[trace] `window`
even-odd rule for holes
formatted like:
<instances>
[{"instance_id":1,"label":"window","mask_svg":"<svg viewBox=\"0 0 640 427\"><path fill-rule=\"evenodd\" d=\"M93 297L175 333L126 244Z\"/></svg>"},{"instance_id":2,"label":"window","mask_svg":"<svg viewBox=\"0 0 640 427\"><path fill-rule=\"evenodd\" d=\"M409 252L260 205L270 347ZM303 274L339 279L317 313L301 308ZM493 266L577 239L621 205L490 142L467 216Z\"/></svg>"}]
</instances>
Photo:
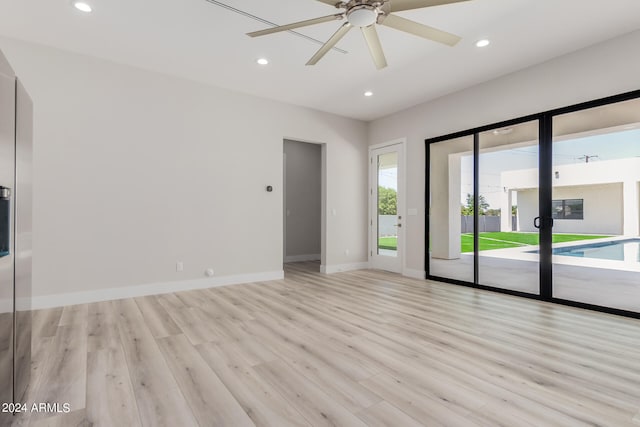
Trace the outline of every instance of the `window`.
<instances>
[{"instance_id":1,"label":"window","mask_svg":"<svg viewBox=\"0 0 640 427\"><path fill-rule=\"evenodd\" d=\"M555 219L564 219L583 220L583 199L566 199L562 200L552 200L552 217Z\"/></svg>"}]
</instances>

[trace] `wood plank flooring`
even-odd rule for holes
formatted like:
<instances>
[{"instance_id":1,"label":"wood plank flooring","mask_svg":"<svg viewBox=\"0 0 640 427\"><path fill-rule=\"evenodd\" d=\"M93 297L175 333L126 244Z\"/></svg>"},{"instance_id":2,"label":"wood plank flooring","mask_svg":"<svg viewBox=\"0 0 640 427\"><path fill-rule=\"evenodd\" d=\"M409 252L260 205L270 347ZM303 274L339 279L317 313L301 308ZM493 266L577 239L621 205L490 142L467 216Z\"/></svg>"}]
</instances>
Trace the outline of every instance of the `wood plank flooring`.
<instances>
[{"instance_id":1,"label":"wood plank flooring","mask_svg":"<svg viewBox=\"0 0 640 427\"><path fill-rule=\"evenodd\" d=\"M71 403L69 414L34 414L13 419L15 425L50 426L421 426L640 426L640 321L395 275L372 270L321 275L315 263L288 263L284 280L89 304L35 312L32 375L29 402Z\"/></svg>"}]
</instances>

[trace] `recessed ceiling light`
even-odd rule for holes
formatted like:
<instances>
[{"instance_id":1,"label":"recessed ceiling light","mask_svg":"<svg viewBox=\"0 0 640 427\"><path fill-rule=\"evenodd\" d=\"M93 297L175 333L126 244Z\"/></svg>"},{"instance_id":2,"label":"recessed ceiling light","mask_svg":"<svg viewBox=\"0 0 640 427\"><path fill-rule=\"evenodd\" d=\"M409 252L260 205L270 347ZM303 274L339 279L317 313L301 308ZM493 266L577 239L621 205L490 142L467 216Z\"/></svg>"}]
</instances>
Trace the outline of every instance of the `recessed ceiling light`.
<instances>
[{"instance_id":1,"label":"recessed ceiling light","mask_svg":"<svg viewBox=\"0 0 640 427\"><path fill-rule=\"evenodd\" d=\"M268 65L269 63L268 59L264 58L258 58L256 62L260 65Z\"/></svg>"},{"instance_id":2,"label":"recessed ceiling light","mask_svg":"<svg viewBox=\"0 0 640 427\"><path fill-rule=\"evenodd\" d=\"M369 97L373 96L373 92L371 91L366 91L365 93L364 91L364 95L365 97Z\"/></svg>"},{"instance_id":3,"label":"recessed ceiling light","mask_svg":"<svg viewBox=\"0 0 640 427\"><path fill-rule=\"evenodd\" d=\"M83 12L88 13L92 12L92 8L88 3L81 1L75 1L73 4L75 8Z\"/></svg>"},{"instance_id":4,"label":"recessed ceiling light","mask_svg":"<svg viewBox=\"0 0 640 427\"><path fill-rule=\"evenodd\" d=\"M477 47L485 47L489 45L490 43L491 42L487 39L483 39L476 42L476 44Z\"/></svg>"}]
</instances>

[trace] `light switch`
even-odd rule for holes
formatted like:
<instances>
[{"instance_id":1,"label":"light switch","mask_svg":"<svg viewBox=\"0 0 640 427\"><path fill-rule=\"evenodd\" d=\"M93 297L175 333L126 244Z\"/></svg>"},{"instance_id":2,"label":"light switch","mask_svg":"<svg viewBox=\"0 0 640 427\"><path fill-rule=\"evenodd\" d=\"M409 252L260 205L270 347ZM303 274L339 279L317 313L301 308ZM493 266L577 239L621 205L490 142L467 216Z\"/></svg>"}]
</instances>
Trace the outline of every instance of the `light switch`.
<instances>
[{"instance_id":1,"label":"light switch","mask_svg":"<svg viewBox=\"0 0 640 427\"><path fill-rule=\"evenodd\" d=\"M416 208L409 208L407 212L409 216L417 216L418 214L418 209Z\"/></svg>"}]
</instances>

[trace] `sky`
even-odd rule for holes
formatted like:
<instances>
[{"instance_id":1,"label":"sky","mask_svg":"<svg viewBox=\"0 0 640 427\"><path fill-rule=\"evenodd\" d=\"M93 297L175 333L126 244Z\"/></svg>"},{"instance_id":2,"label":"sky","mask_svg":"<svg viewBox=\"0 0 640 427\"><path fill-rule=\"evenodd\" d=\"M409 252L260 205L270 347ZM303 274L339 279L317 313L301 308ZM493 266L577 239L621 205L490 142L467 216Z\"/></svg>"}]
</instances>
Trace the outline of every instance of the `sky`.
<instances>
[{"instance_id":1,"label":"sky","mask_svg":"<svg viewBox=\"0 0 640 427\"><path fill-rule=\"evenodd\" d=\"M635 157L640 157L640 129L634 129L619 132L554 142L553 147L553 165L584 163L585 159L579 157L586 156L599 156L588 159L593 162ZM531 168L538 168L538 146L527 147L480 154L480 194L484 195L491 208L500 209L500 195L503 191L500 185L500 173L506 171ZM461 203L465 202L467 193L472 193L473 187L473 164L472 155L462 157L462 185ZM518 198L514 198L514 206Z\"/></svg>"},{"instance_id":2,"label":"sky","mask_svg":"<svg viewBox=\"0 0 640 427\"><path fill-rule=\"evenodd\" d=\"M378 185L384 187L393 189L397 191L398 182L397 175L397 160L398 152L388 152L379 156L378 161L379 166L378 173Z\"/></svg>"},{"instance_id":3,"label":"sky","mask_svg":"<svg viewBox=\"0 0 640 427\"><path fill-rule=\"evenodd\" d=\"M379 170L379 185L387 188L391 188L397 190L397 168L390 168L388 169Z\"/></svg>"}]
</instances>

